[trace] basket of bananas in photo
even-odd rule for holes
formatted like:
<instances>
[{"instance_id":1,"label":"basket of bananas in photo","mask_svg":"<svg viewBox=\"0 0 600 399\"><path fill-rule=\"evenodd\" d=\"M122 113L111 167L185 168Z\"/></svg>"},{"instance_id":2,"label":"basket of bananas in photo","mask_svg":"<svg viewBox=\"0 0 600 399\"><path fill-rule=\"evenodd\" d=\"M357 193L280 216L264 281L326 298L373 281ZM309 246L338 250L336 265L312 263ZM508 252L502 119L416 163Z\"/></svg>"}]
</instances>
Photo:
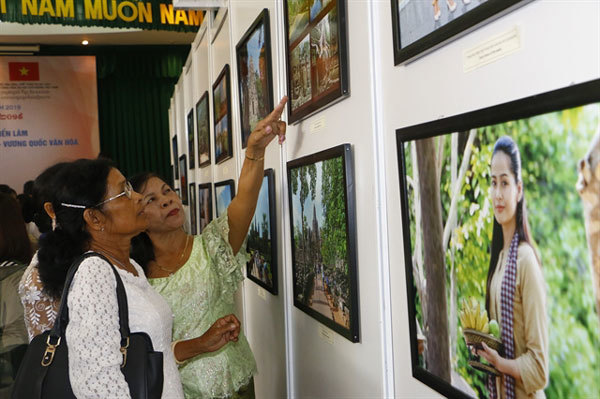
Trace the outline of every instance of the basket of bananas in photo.
<instances>
[{"instance_id":1,"label":"basket of bananas in photo","mask_svg":"<svg viewBox=\"0 0 600 399\"><path fill-rule=\"evenodd\" d=\"M477 369L496 375L500 374L492 365L488 364L476 354L476 350L483 349L482 345L483 341L489 347L495 350L501 355L503 355L503 345L500 339L500 333L499 326L496 320L489 320L486 309L474 298L472 297L467 300L463 298L462 303L462 308L459 314L459 318L462 326L464 338L470 353L469 365Z\"/></svg>"}]
</instances>

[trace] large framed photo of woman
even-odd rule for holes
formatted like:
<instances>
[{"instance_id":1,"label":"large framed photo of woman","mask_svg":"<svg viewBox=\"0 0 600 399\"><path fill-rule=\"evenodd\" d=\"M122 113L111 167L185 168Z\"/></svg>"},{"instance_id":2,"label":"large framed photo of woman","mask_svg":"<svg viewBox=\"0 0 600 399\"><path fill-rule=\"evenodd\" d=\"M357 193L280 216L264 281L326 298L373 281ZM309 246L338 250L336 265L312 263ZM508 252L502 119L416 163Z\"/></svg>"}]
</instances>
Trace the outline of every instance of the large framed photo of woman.
<instances>
[{"instance_id":1,"label":"large framed photo of woman","mask_svg":"<svg viewBox=\"0 0 600 399\"><path fill-rule=\"evenodd\" d=\"M268 9L264 9L240 40L236 47L237 63L239 78L238 84L240 101L242 148L246 148L248 137L260 120L267 116L273 108L273 93L271 47L269 13Z\"/></svg>"},{"instance_id":2,"label":"large framed photo of woman","mask_svg":"<svg viewBox=\"0 0 600 399\"><path fill-rule=\"evenodd\" d=\"M196 123L197 135L198 157L198 166L203 167L211 164L210 140L210 119L209 104L208 91L205 92L197 103L196 106Z\"/></svg>"},{"instance_id":3,"label":"large framed photo of woman","mask_svg":"<svg viewBox=\"0 0 600 399\"><path fill-rule=\"evenodd\" d=\"M513 391L516 397L594 397L600 390L600 353L597 349L600 341L600 260L597 256L599 233L589 228L599 222L600 206L600 79L472 112L397 130L397 144L400 178L403 235L413 376L449 398L504 398Z\"/></svg>"},{"instance_id":4,"label":"large framed photo of woman","mask_svg":"<svg viewBox=\"0 0 600 399\"><path fill-rule=\"evenodd\" d=\"M287 166L290 213L290 223L292 231L292 264L294 305L312 317L353 342L359 342L359 319L357 277L356 231L353 162L351 144L345 144L288 162Z\"/></svg>"},{"instance_id":5,"label":"large framed photo of woman","mask_svg":"<svg viewBox=\"0 0 600 399\"><path fill-rule=\"evenodd\" d=\"M284 0L285 13L287 73L289 106L288 104L289 123L293 123L313 113L346 97L349 93L346 15L346 0Z\"/></svg>"},{"instance_id":6,"label":"large framed photo of woman","mask_svg":"<svg viewBox=\"0 0 600 399\"><path fill-rule=\"evenodd\" d=\"M233 156L232 134L231 108L230 85L230 76L229 65L226 64L213 85L213 117L214 129L215 151L215 161L217 164L229 159Z\"/></svg>"},{"instance_id":7,"label":"large framed photo of woman","mask_svg":"<svg viewBox=\"0 0 600 399\"><path fill-rule=\"evenodd\" d=\"M247 248L251 260L247 263L247 277L276 296L278 292L277 275L278 264L277 253L277 242L276 225L274 169L267 169L264 173L263 181L261 187L254 216L251 222L248 235Z\"/></svg>"},{"instance_id":8,"label":"large framed photo of woman","mask_svg":"<svg viewBox=\"0 0 600 399\"><path fill-rule=\"evenodd\" d=\"M507 13L527 3L532 0L434 0L430 1L416 0L391 0L394 50L395 65L411 61L467 33L483 23Z\"/></svg>"}]
</instances>

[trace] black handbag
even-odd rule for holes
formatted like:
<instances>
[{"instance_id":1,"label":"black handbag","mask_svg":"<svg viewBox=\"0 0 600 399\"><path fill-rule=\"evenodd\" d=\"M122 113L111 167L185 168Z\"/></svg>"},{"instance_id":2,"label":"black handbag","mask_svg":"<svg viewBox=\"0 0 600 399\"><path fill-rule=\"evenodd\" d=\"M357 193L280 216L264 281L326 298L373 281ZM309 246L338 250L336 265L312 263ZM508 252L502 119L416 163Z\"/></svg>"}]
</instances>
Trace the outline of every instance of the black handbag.
<instances>
[{"instance_id":1,"label":"black handbag","mask_svg":"<svg viewBox=\"0 0 600 399\"><path fill-rule=\"evenodd\" d=\"M63 290L60 308L53 328L33 338L17 373L12 394L12 399L36 399L75 398L69 381L68 358L68 347L66 342L65 331L69 320L67 302L68 293L73 277L82 261L91 256L100 257L111 265L116 279L121 341L121 351L123 358L121 368L133 399L158 399L162 397L163 383L163 353L154 351L151 339L145 332L130 333L129 327L127 297L122 281L117 271L108 259L100 254L89 252L77 259L69 269Z\"/></svg>"}]
</instances>

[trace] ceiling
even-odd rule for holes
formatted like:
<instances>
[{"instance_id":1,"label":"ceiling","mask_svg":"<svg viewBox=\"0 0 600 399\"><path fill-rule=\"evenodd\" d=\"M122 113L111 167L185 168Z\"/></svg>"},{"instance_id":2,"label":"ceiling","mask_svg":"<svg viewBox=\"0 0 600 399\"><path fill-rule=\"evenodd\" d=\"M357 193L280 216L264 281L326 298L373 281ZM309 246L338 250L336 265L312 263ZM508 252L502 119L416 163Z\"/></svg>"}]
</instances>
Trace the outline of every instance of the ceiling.
<instances>
[{"instance_id":1,"label":"ceiling","mask_svg":"<svg viewBox=\"0 0 600 399\"><path fill-rule=\"evenodd\" d=\"M89 45L167 45L171 44L178 45L190 44L194 39L196 33L192 32L185 33L166 31L96 27L82 27L42 24L23 24L4 22L0 22L0 44L29 44L52 45L80 45L84 39L89 41Z\"/></svg>"}]
</instances>

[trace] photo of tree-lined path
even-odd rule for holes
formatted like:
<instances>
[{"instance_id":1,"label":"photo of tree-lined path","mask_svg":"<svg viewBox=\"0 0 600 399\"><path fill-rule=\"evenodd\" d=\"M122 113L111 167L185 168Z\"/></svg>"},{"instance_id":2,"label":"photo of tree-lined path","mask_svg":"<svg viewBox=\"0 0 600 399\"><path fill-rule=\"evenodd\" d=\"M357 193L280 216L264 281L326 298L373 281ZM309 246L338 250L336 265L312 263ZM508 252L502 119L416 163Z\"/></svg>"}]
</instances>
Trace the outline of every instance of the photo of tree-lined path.
<instances>
[{"instance_id":1,"label":"photo of tree-lined path","mask_svg":"<svg viewBox=\"0 0 600 399\"><path fill-rule=\"evenodd\" d=\"M600 295L597 291L600 266L592 261L591 251L598 251L598 238L591 242L586 235L586 226L590 225L585 196L581 192L579 164L592 151L600 151L600 104L594 104L533 117L405 143L404 148L410 230L412 269L415 290L416 322L421 334L422 351L418 354L421 366L473 397L489 398L485 383L486 374L468 366L468 353L458 315L461 298L475 297L484 304L494 212L489 195L490 181L490 165L494 143L502 135L513 137L521 152L523 185L532 237L541 260L543 274L546 285L546 303L549 344L549 382L544 391L547 398L598 398L600 387L600 321L597 307ZM588 194L588 198L594 198L598 208L598 194ZM432 230L424 230L425 225L438 226ZM437 209L441 212L425 212L421 209ZM433 193L425 198L421 192Z\"/></svg>"},{"instance_id":2,"label":"photo of tree-lined path","mask_svg":"<svg viewBox=\"0 0 600 399\"><path fill-rule=\"evenodd\" d=\"M350 328L350 281L347 249L346 218L346 205L343 160L341 156L313 164L292 169L290 182L292 198L294 261L293 267L295 300L312 309L345 328Z\"/></svg>"}]
</instances>

